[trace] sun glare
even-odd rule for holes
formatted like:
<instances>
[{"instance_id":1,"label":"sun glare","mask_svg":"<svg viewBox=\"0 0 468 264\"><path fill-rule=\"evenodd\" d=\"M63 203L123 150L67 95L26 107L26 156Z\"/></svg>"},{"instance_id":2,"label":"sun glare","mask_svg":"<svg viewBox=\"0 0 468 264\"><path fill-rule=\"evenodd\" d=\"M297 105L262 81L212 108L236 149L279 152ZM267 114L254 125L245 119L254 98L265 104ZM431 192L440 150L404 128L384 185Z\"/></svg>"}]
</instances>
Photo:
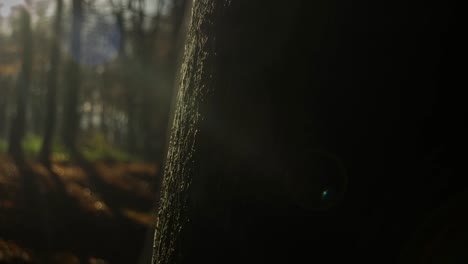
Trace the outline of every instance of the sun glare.
<instances>
[{"instance_id":1,"label":"sun glare","mask_svg":"<svg viewBox=\"0 0 468 264\"><path fill-rule=\"evenodd\" d=\"M3 17L8 17L11 13L12 6L13 7L23 4L25 2L22 0L0 0L0 16Z\"/></svg>"}]
</instances>

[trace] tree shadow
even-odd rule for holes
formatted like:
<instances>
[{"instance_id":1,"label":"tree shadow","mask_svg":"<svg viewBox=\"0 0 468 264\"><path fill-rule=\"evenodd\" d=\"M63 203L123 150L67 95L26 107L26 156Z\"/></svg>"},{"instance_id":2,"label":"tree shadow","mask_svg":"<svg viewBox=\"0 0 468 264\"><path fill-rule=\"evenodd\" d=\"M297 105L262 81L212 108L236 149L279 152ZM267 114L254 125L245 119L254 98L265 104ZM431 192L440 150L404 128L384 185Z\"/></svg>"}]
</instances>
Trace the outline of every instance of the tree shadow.
<instances>
[{"instance_id":1,"label":"tree shadow","mask_svg":"<svg viewBox=\"0 0 468 264\"><path fill-rule=\"evenodd\" d=\"M125 201L128 195L119 194L120 190L103 181L93 163L82 159L77 163L87 174L89 184L70 183L63 175L52 168L47 170L43 167L47 173L38 172L37 165L21 160L14 160L21 180L22 196L22 206L14 211L16 221L11 225L6 227L6 233L0 225L0 230L4 239L12 239L26 247L35 249L38 254L38 263L51 263L52 259L57 252L73 252L77 256L81 263L87 263L91 257L103 258L110 263L134 263L141 255L148 226L137 222L123 213L124 206L133 209L137 208L139 200L134 197L132 201ZM83 206L80 196L93 195L103 200L96 203L107 209L91 211ZM77 195L73 192L84 192Z\"/></svg>"},{"instance_id":2,"label":"tree shadow","mask_svg":"<svg viewBox=\"0 0 468 264\"><path fill-rule=\"evenodd\" d=\"M150 210L154 208L154 204L148 202L148 200L139 197L131 190L124 190L108 179L107 181L103 179L103 173L99 171L95 163L89 161L79 152L75 151L72 155L72 157L79 167L83 169L88 177L90 188L100 195L106 204L116 215L121 215L121 208L131 208L141 210Z\"/></svg>"},{"instance_id":3,"label":"tree shadow","mask_svg":"<svg viewBox=\"0 0 468 264\"><path fill-rule=\"evenodd\" d=\"M43 174L37 172L33 165L21 159L15 159L14 161L20 175L24 202L22 210L19 210L20 215L16 216L19 220L15 229L14 236L26 245L36 249L40 254L41 263L46 263L50 262L54 252L67 248L78 249L73 237L76 238L76 234L72 234L71 230L76 226L76 221L80 222L83 218L83 213L82 209L76 201L68 195L66 187L59 177L53 170L49 170L49 179L45 179ZM80 260L87 259L85 255L79 254L82 250L76 250Z\"/></svg>"},{"instance_id":4,"label":"tree shadow","mask_svg":"<svg viewBox=\"0 0 468 264\"><path fill-rule=\"evenodd\" d=\"M99 251L91 250L86 253L91 256L98 254L105 255L111 263L131 263L135 261L135 256L139 256L143 248L143 239L149 227L137 223L124 214L124 208L130 208L140 210L151 210L153 204L143 200L103 180L94 163L89 161L79 152L75 150L71 152L71 156L78 166L85 171L89 184L89 189L100 197L105 205L109 210L108 216L97 219L89 219L88 225L95 228L88 231L93 232L94 240L88 244L89 248L99 248Z\"/></svg>"}]
</instances>

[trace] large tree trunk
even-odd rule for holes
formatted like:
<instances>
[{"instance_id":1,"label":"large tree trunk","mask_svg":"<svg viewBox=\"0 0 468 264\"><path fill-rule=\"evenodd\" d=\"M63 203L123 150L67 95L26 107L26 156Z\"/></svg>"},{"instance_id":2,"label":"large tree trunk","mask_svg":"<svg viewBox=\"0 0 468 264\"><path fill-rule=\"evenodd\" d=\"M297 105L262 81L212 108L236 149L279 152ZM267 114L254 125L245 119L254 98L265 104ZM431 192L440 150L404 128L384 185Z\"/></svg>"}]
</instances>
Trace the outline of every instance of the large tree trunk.
<instances>
[{"instance_id":1,"label":"large tree trunk","mask_svg":"<svg viewBox=\"0 0 468 264\"><path fill-rule=\"evenodd\" d=\"M9 154L21 161L24 157L22 147L22 142L25 132L26 112L27 100L31 82L32 58L32 44L31 21L29 11L25 8L21 8L21 37L23 54L21 70L17 83L16 98L17 96L16 112L11 125L9 137L9 148L8 150Z\"/></svg>"},{"instance_id":2,"label":"large tree trunk","mask_svg":"<svg viewBox=\"0 0 468 264\"><path fill-rule=\"evenodd\" d=\"M70 54L72 58L67 66L66 79L66 88L64 103L63 125L62 132L62 140L65 145L71 152L76 154L76 142L79 126L79 119L80 119L78 110L79 96L79 92L81 84L80 61L81 63L81 31L83 16L83 11L82 0L73 0L72 15L71 42L70 40Z\"/></svg>"},{"instance_id":3,"label":"large tree trunk","mask_svg":"<svg viewBox=\"0 0 468 264\"><path fill-rule=\"evenodd\" d=\"M239 0L228 1L198 0L194 4L166 165L154 243L153 263L288 263L317 262L338 263L341 258L367 263L394 263L412 232L437 203L464 188L454 177L464 166L451 164L452 173L442 175L432 171L436 164L426 158L441 144L447 145L449 158L463 132L454 140L447 137L447 132L437 126L442 121L434 111L443 116L449 113L460 118L466 114L466 109L453 106L446 99L439 100L434 94L447 95L444 84L453 81L452 63L456 54L447 52L454 41L439 42L441 31L452 37L448 22L450 3L431 5L365 2L349 3L326 1L261 1ZM442 123L453 129L461 130L463 126L453 123Z\"/></svg>"},{"instance_id":4,"label":"large tree trunk","mask_svg":"<svg viewBox=\"0 0 468 264\"><path fill-rule=\"evenodd\" d=\"M53 35L50 58L50 68L48 73L46 106L47 108L44 133L42 145L40 153L40 159L44 164L45 166L50 167L50 159L56 123L57 109L57 104L56 100L57 94L58 76L58 72L60 57L60 37L62 33L62 24L63 2L62 0L56 0L56 8L55 19L53 29Z\"/></svg>"},{"instance_id":5,"label":"large tree trunk","mask_svg":"<svg viewBox=\"0 0 468 264\"><path fill-rule=\"evenodd\" d=\"M174 19L173 20L174 28L171 35L171 47L169 58L164 66L162 70L164 76L167 76L167 84L163 85L164 89L159 90L157 98L157 102L159 115L156 118L156 126L160 127L165 127L168 129L158 129L157 133L154 137L156 141L157 151L156 160L165 160L165 155L168 148L170 132L171 127L169 123L173 116L176 96L175 95L178 87L180 76L181 54L182 56L187 33L187 25L191 17L191 12L192 0L179 0L174 2L174 5L172 11ZM161 176L159 180L163 180Z\"/></svg>"}]
</instances>

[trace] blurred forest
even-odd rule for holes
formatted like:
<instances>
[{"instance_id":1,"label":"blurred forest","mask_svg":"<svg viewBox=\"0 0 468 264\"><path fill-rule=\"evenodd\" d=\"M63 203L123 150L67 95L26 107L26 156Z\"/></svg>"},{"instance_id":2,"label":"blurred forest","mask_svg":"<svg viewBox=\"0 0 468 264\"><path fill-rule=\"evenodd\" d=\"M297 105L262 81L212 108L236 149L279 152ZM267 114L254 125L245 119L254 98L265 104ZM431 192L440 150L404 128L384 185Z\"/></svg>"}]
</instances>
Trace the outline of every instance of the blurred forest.
<instances>
[{"instance_id":1,"label":"blurred forest","mask_svg":"<svg viewBox=\"0 0 468 264\"><path fill-rule=\"evenodd\" d=\"M181 55L190 0L0 0L0 263L140 263L148 263L154 218L152 211L156 202L160 179L159 173L166 147L168 125L179 62Z\"/></svg>"}]
</instances>

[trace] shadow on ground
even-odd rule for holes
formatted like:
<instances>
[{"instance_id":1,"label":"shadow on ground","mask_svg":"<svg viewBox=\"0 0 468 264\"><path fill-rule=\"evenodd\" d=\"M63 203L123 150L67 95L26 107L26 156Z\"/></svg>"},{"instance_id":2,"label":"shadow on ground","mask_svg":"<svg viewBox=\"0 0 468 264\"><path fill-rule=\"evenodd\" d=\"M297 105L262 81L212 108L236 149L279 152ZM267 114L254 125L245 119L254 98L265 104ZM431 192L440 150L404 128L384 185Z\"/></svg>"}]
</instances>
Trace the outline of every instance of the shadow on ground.
<instances>
[{"instance_id":1,"label":"shadow on ground","mask_svg":"<svg viewBox=\"0 0 468 264\"><path fill-rule=\"evenodd\" d=\"M0 157L0 263L126 263L137 263L148 260L150 254L148 244L153 229L155 201L157 200L157 167L151 164L133 163L87 162L83 160L76 162L54 162L50 171L38 163L32 161L17 163L7 157Z\"/></svg>"}]
</instances>

